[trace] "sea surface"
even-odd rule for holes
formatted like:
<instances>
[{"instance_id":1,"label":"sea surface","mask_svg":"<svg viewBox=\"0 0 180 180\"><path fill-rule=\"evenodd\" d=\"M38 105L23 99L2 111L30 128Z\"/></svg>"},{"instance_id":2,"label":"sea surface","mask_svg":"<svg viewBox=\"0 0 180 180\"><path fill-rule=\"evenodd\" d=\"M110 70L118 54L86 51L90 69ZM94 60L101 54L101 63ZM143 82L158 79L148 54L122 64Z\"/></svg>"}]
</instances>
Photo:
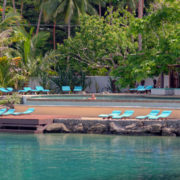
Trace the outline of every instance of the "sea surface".
<instances>
[{"instance_id":1,"label":"sea surface","mask_svg":"<svg viewBox=\"0 0 180 180\"><path fill-rule=\"evenodd\" d=\"M123 136L101 135L69 134L51 134L29 135L5 134L0 134L0 180L137 180L180 180L180 138L176 137L157 137L145 136L141 137L135 136Z\"/></svg>"}]
</instances>

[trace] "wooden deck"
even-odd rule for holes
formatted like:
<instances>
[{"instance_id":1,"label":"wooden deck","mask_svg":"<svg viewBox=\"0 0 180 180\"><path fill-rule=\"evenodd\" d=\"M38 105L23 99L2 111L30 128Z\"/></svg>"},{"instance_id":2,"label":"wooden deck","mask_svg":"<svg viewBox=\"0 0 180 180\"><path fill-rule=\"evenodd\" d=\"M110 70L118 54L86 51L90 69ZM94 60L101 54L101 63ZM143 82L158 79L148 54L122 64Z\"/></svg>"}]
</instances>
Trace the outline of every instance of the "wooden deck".
<instances>
[{"instance_id":1,"label":"wooden deck","mask_svg":"<svg viewBox=\"0 0 180 180\"><path fill-rule=\"evenodd\" d=\"M73 118L69 116L51 115L20 115L18 116L1 116L0 119L0 132L17 133L43 133L43 132L47 125L51 124L55 118Z\"/></svg>"}]
</instances>

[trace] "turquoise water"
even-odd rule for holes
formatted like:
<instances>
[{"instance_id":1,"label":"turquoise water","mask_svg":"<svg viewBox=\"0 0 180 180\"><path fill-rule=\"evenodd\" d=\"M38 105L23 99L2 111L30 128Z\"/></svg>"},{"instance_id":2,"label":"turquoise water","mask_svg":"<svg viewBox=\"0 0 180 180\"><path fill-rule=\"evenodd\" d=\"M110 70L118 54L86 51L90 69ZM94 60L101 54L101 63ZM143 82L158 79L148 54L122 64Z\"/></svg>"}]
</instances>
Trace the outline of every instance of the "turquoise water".
<instances>
[{"instance_id":1,"label":"turquoise water","mask_svg":"<svg viewBox=\"0 0 180 180\"><path fill-rule=\"evenodd\" d=\"M55 134L29 135L0 134L0 180L122 180L163 180L169 179L176 180L180 180L180 138L166 137L140 137L124 136L90 135Z\"/></svg>"}]
</instances>

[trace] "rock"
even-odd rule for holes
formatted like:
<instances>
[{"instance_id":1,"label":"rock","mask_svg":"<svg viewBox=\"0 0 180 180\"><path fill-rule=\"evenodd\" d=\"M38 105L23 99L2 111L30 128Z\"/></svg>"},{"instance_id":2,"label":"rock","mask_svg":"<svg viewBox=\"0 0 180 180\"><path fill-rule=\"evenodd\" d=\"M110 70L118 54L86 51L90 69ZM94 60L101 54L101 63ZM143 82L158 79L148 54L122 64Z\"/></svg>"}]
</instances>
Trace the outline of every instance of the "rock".
<instances>
[{"instance_id":1,"label":"rock","mask_svg":"<svg viewBox=\"0 0 180 180\"><path fill-rule=\"evenodd\" d=\"M126 128L125 129L129 130L142 129L140 128L144 125L143 124L142 122L136 122L138 123L134 123L124 127Z\"/></svg>"},{"instance_id":2,"label":"rock","mask_svg":"<svg viewBox=\"0 0 180 180\"><path fill-rule=\"evenodd\" d=\"M162 128L162 135L165 136L176 136L175 132L174 134L174 129L170 128Z\"/></svg>"},{"instance_id":3,"label":"rock","mask_svg":"<svg viewBox=\"0 0 180 180\"><path fill-rule=\"evenodd\" d=\"M124 131L124 128L119 127L116 125L114 125L116 124L112 122L109 124L110 128L110 132L113 133L124 133L125 129Z\"/></svg>"},{"instance_id":4,"label":"rock","mask_svg":"<svg viewBox=\"0 0 180 180\"><path fill-rule=\"evenodd\" d=\"M145 133L146 132L151 132L152 128L152 126L148 125L149 126L144 126L143 128Z\"/></svg>"},{"instance_id":5,"label":"rock","mask_svg":"<svg viewBox=\"0 0 180 180\"><path fill-rule=\"evenodd\" d=\"M77 132L82 133L84 132L84 128L82 123L78 123L80 124L74 126L73 128L73 132Z\"/></svg>"},{"instance_id":6,"label":"rock","mask_svg":"<svg viewBox=\"0 0 180 180\"><path fill-rule=\"evenodd\" d=\"M99 133L97 134L103 133L107 131L107 128L104 124L98 123L94 125L89 127L87 131L90 133Z\"/></svg>"},{"instance_id":7,"label":"rock","mask_svg":"<svg viewBox=\"0 0 180 180\"><path fill-rule=\"evenodd\" d=\"M49 125L48 125L45 130L45 131L52 132L63 132L68 133L71 131L62 123L54 123Z\"/></svg>"},{"instance_id":8,"label":"rock","mask_svg":"<svg viewBox=\"0 0 180 180\"><path fill-rule=\"evenodd\" d=\"M162 125L160 124L152 124L151 127L151 132L154 133L160 133L162 129Z\"/></svg>"}]
</instances>

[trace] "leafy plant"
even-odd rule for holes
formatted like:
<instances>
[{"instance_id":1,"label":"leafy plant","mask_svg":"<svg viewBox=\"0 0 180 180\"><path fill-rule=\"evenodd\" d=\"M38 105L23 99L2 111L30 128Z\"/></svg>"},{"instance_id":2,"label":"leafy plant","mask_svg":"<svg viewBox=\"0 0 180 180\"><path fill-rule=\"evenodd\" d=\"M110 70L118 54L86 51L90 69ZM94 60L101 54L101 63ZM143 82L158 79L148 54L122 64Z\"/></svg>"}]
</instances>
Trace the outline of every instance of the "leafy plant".
<instances>
[{"instance_id":1,"label":"leafy plant","mask_svg":"<svg viewBox=\"0 0 180 180\"><path fill-rule=\"evenodd\" d=\"M20 104L21 100L21 96L17 93L13 93L12 95L8 95L2 100L0 100L0 104L3 105L8 106L10 108L14 108L14 104Z\"/></svg>"}]
</instances>

